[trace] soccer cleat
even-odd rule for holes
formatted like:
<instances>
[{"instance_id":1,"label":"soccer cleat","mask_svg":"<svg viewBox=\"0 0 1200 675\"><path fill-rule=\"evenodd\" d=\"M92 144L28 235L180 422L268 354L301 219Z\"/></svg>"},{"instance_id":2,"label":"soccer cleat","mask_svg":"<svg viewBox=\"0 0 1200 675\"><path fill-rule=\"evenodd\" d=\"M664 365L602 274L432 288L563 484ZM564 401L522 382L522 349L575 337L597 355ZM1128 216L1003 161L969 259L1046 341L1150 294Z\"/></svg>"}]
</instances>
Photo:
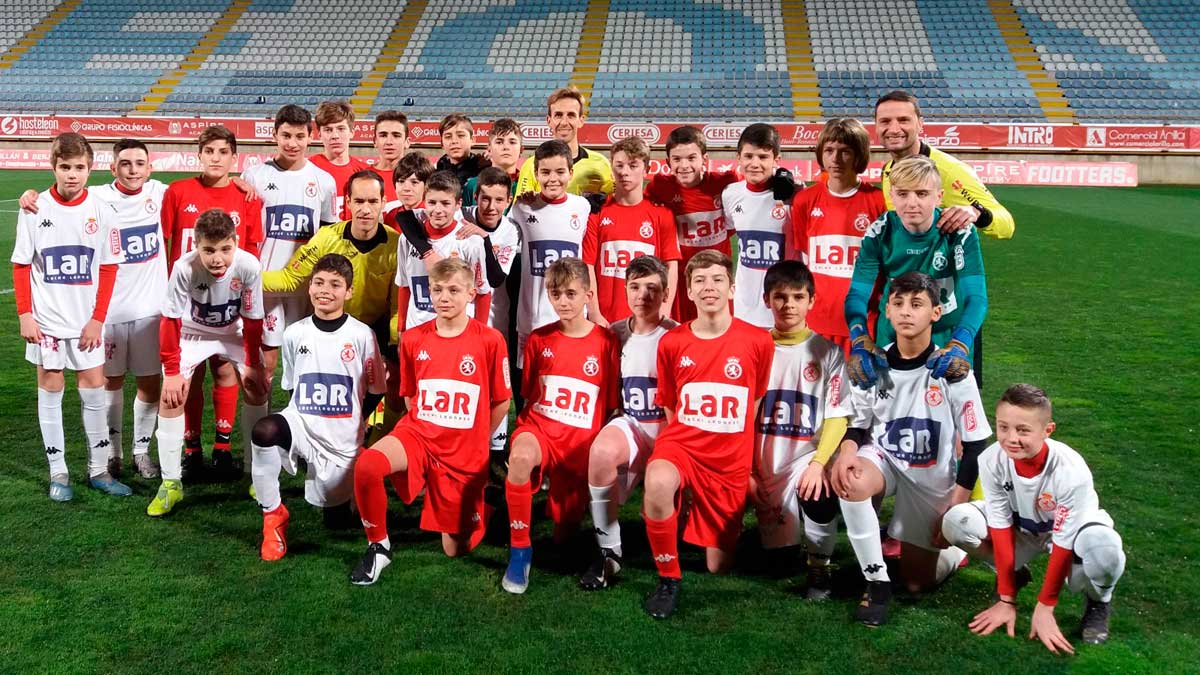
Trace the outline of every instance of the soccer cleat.
<instances>
[{"instance_id":1,"label":"soccer cleat","mask_svg":"<svg viewBox=\"0 0 1200 675\"><path fill-rule=\"evenodd\" d=\"M151 479L157 478L161 475L159 468L151 458L148 453L143 454L134 454L134 464L137 472L142 478Z\"/></svg>"},{"instance_id":2,"label":"soccer cleat","mask_svg":"<svg viewBox=\"0 0 1200 675\"><path fill-rule=\"evenodd\" d=\"M666 619L677 611L680 591L681 580L677 578L665 577L660 576L658 586L652 593L648 594L644 602L644 609L649 616L656 619Z\"/></svg>"},{"instance_id":3,"label":"soccer cleat","mask_svg":"<svg viewBox=\"0 0 1200 675\"><path fill-rule=\"evenodd\" d=\"M73 490L69 483L69 476L66 474L55 474L51 479L49 490L49 496L51 500L58 502L66 502L72 500L73 496Z\"/></svg>"},{"instance_id":4,"label":"soccer cleat","mask_svg":"<svg viewBox=\"0 0 1200 675\"><path fill-rule=\"evenodd\" d=\"M528 586L532 555L532 547L511 547L509 563L502 581L503 590L515 594L523 594Z\"/></svg>"},{"instance_id":5,"label":"soccer cleat","mask_svg":"<svg viewBox=\"0 0 1200 675\"><path fill-rule=\"evenodd\" d=\"M369 544L364 556L352 572L350 576L351 583L362 586L373 584L377 581L383 569L391 563L393 553L379 542Z\"/></svg>"},{"instance_id":6,"label":"soccer cleat","mask_svg":"<svg viewBox=\"0 0 1200 675\"><path fill-rule=\"evenodd\" d=\"M1081 620L1081 634L1084 642L1091 644L1102 644L1106 642L1109 635L1109 620L1111 612L1111 604L1107 602L1096 601L1089 597L1086 601L1085 611Z\"/></svg>"},{"instance_id":7,"label":"soccer cleat","mask_svg":"<svg viewBox=\"0 0 1200 675\"><path fill-rule=\"evenodd\" d=\"M89 479L89 486L113 496L129 496L133 493L130 487L116 480L112 475L105 473Z\"/></svg>"},{"instance_id":8,"label":"soccer cleat","mask_svg":"<svg viewBox=\"0 0 1200 675\"><path fill-rule=\"evenodd\" d=\"M823 563L809 563L807 567L807 584L806 598L811 601L827 601L832 595L832 581L830 565L827 560Z\"/></svg>"},{"instance_id":9,"label":"soccer cleat","mask_svg":"<svg viewBox=\"0 0 1200 675\"><path fill-rule=\"evenodd\" d=\"M290 518L290 514L284 505L280 504L275 510L263 513L263 539L260 552L263 561L276 561L281 559L287 552L286 531Z\"/></svg>"},{"instance_id":10,"label":"soccer cleat","mask_svg":"<svg viewBox=\"0 0 1200 675\"><path fill-rule=\"evenodd\" d=\"M322 517L324 527L334 530L348 530L359 529L361 526L361 521L353 510L349 501L339 505L326 507L322 508Z\"/></svg>"},{"instance_id":11,"label":"soccer cleat","mask_svg":"<svg viewBox=\"0 0 1200 675\"><path fill-rule=\"evenodd\" d=\"M891 586L889 581L869 581L855 614L855 619L868 626L875 627L883 625L887 620L887 611L891 596Z\"/></svg>"},{"instance_id":12,"label":"soccer cleat","mask_svg":"<svg viewBox=\"0 0 1200 675\"><path fill-rule=\"evenodd\" d=\"M120 477L123 471L123 459L119 456L113 456L108 459L107 464L107 471L110 476L115 477Z\"/></svg>"},{"instance_id":13,"label":"soccer cleat","mask_svg":"<svg viewBox=\"0 0 1200 675\"><path fill-rule=\"evenodd\" d=\"M234 480L238 477L238 469L234 461L231 451L227 450L214 450L212 454L211 469L214 476L217 480L224 481Z\"/></svg>"},{"instance_id":14,"label":"soccer cleat","mask_svg":"<svg viewBox=\"0 0 1200 675\"><path fill-rule=\"evenodd\" d=\"M621 557L610 548L602 548L599 556L581 577L579 583L581 588L588 591L601 590L610 587L621 570Z\"/></svg>"},{"instance_id":15,"label":"soccer cleat","mask_svg":"<svg viewBox=\"0 0 1200 675\"><path fill-rule=\"evenodd\" d=\"M163 516L171 511L177 503L183 499L184 495L181 480L163 480L157 493L147 508L147 515L154 517Z\"/></svg>"},{"instance_id":16,"label":"soccer cleat","mask_svg":"<svg viewBox=\"0 0 1200 675\"><path fill-rule=\"evenodd\" d=\"M186 481L195 481L201 478L205 470L203 454L199 449L195 451L188 451L184 454L181 465L182 467L182 478Z\"/></svg>"}]
</instances>

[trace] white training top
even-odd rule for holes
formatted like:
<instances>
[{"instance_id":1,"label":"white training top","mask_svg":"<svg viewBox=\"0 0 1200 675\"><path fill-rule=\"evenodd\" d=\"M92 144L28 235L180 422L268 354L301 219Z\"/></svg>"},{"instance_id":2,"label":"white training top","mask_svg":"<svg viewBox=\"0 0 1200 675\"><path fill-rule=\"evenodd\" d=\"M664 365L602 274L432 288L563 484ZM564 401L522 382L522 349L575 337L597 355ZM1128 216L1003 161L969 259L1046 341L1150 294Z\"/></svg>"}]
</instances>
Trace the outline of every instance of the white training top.
<instances>
[{"instance_id":1,"label":"white training top","mask_svg":"<svg viewBox=\"0 0 1200 675\"><path fill-rule=\"evenodd\" d=\"M521 239L522 273L517 321L517 333L527 335L536 329L558 320L546 294L545 271L556 259L567 257L580 257L590 211L590 203L579 195L566 194L557 202L546 202L539 196L530 205L517 200L504 218L520 231Z\"/></svg>"},{"instance_id":2,"label":"white training top","mask_svg":"<svg viewBox=\"0 0 1200 675\"><path fill-rule=\"evenodd\" d=\"M116 212L124 261L119 268L106 323L116 324L159 315L167 285L166 254L161 250L163 238L160 221L162 199L168 185L150 178L137 194L129 194L118 188L116 182L91 188L92 194L112 205Z\"/></svg>"},{"instance_id":3,"label":"white training top","mask_svg":"<svg viewBox=\"0 0 1200 675\"><path fill-rule=\"evenodd\" d=\"M620 346L620 366L622 409L625 415L644 428L650 438L655 438L666 418L663 409L655 403L658 385L657 368L657 349L660 338L668 331L679 325L674 320L664 317L653 331L647 334L635 334L632 330L633 316L612 325L610 329L618 339Z\"/></svg>"},{"instance_id":4,"label":"white training top","mask_svg":"<svg viewBox=\"0 0 1200 675\"><path fill-rule=\"evenodd\" d=\"M773 315L763 300L765 270L785 257L785 233L790 229L791 207L775 199L768 183L761 191L750 187L745 180L727 186L722 193L722 202L727 229L736 230L739 244L734 294L734 316L762 328L771 328L774 324Z\"/></svg>"},{"instance_id":5,"label":"white training top","mask_svg":"<svg viewBox=\"0 0 1200 675\"><path fill-rule=\"evenodd\" d=\"M418 253L402 234L400 244L395 284L399 287L411 289L403 331L415 327L435 318L429 278L425 263L420 258ZM484 240L477 235L459 239L457 235L464 225L459 220L447 234L437 239L430 238L429 242L433 250L444 258L457 257L471 267L477 294L490 294L492 290L486 279ZM423 224L427 223L427 218L423 210L418 209L413 212ZM474 304L469 304L467 308L468 316L474 316Z\"/></svg>"},{"instance_id":6,"label":"white training top","mask_svg":"<svg viewBox=\"0 0 1200 675\"><path fill-rule=\"evenodd\" d=\"M312 237L322 222L334 222L340 219L335 209L336 187L332 176L308 160L299 170L283 170L273 160L247 169L241 177L256 190L263 202L262 220L264 229L264 238L260 254L263 270L270 271L281 269L288 264L295 251ZM280 293L273 296L291 295Z\"/></svg>"},{"instance_id":7,"label":"white training top","mask_svg":"<svg viewBox=\"0 0 1200 675\"><path fill-rule=\"evenodd\" d=\"M184 254L173 267L162 312L163 317L181 319L182 333L209 336L226 336L240 334L242 318L263 319L263 311L261 275L258 261L252 254L240 249L235 249L232 262L221 277L214 277L202 264L197 249Z\"/></svg>"}]
</instances>

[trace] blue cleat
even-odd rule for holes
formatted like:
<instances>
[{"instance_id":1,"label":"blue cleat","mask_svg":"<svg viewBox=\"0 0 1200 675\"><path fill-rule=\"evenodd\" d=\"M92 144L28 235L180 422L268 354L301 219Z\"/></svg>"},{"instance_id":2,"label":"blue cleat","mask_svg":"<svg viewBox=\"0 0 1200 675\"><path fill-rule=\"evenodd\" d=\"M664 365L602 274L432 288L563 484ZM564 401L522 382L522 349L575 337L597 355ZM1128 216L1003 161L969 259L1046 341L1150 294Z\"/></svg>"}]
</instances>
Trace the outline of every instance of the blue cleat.
<instances>
[{"instance_id":1,"label":"blue cleat","mask_svg":"<svg viewBox=\"0 0 1200 675\"><path fill-rule=\"evenodd\" d=\"M511 547L510 552L510 560L502 582L502 588L509 593L518 594L523 594L528 586L532 555L532 547Z\"/></svg>"},{"instance_id":2,"label":"blue cleat","mask_svg":"<svg viewBox=\"0 0 1200 675\"><path fill-rule=\"evenodd\" d=\"M66 502L72 500L73 496L73 491L69 484L69 477L65 474L59 474L51 477L49 492L50 499L57 502Z\"/></svg>"},{"instance_id":3,"label":"blue cleat","mask_svg":"<svg viewBox=\"0 0 1200 675\"><path fill-rule=\"evenodd\" d=\"M133 494L132 490L129 486L118 481L110 473L106 473L89 478L89 485L93 488L113 496L130 496Z\"/></svg>"}]
</instances>

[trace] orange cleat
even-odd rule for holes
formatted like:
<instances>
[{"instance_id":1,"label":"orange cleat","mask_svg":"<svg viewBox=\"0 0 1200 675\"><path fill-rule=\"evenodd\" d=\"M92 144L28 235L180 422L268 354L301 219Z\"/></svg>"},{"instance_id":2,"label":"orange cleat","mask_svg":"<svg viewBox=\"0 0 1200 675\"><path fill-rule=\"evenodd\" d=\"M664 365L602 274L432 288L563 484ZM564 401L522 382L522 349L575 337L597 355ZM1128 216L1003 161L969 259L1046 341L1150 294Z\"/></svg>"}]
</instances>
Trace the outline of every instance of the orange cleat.
<instances>
[{"instance_id":1,"label":"orange cleat","mask_svg":"<svg viewBox=\"0 0 1200 675\"><path fill-rule=\"evenodd\" d=\"M286 531L290 518L290 514L284 505L280 504L276 509L263 514L263 541L261 547L261 558L265 561L276 561L283 558L287 550Z\"/></svg>"}]
</instances>

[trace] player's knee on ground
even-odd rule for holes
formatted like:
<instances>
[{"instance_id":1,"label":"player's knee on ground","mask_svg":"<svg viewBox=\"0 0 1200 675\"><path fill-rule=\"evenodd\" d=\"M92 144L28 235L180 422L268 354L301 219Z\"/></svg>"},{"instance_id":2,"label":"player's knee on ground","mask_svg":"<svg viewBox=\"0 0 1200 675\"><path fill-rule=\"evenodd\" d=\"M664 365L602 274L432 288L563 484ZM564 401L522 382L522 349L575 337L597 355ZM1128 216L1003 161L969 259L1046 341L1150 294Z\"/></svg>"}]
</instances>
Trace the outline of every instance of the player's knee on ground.
<instances>
[{"instance_id":1,"label":"player's knee on ground","mask_svg":"<svg viewBox=\"0 0 1200 675\"><path fill-rule=\"evenodd\" d=\"M988 536L986 520L980 508L970 503L963 503L954 506L946 512L942 519L941 532L948 543L971 552L976 552Z\"/></svg>"},{"instance_id":2,"label":"player's knee on ground","mask_svg":"<svg viewBox=\"0 0 1200 675\"><path fill-rule=\"evenodd\" d=\"M262 418L256 423L252 431L252 441L254 445L262 447L281 447L286 449L291 447L291 438L290 429L285 418L277 413Z\"/></svg>"},{"instance_id":3,"label":"player's knee on ground","mask_svg":"<svg viewBox=\"0 0 1200 675\"><path fill-rule=\"evenodd\" d=\"M470 538L468 535L458 535L443 533L442 538L443 551L447 556L452 558L465 556L471 551Z\"/></svg>"},{"instance_id":4,"label":"player's knee on ground","mask_svg":"<svg viewBox=\"0 0 1200 675\"><path fill-rule=\"evenodd\" d=\"M1126 559L1120 535L1110 527L1097 525L1082 528L1075 540L1074 553L1082 559L1084 572L1094 588L1095 599L1107 602L1111 599L1112 590L1124 572Z\"/></svg>"},{"instance_id":5,"label":"player's knee on ground","mask_svg":"<svg viewBox=\"0 0 1200 675\"><path fill-rule=\"evenodd\" d=\"M804 515L814 522L823 525L832 522L840 513L840 504L836 495L829 494L811 500L800 498L800 506Z\"/></svg>"}]
</instances>

